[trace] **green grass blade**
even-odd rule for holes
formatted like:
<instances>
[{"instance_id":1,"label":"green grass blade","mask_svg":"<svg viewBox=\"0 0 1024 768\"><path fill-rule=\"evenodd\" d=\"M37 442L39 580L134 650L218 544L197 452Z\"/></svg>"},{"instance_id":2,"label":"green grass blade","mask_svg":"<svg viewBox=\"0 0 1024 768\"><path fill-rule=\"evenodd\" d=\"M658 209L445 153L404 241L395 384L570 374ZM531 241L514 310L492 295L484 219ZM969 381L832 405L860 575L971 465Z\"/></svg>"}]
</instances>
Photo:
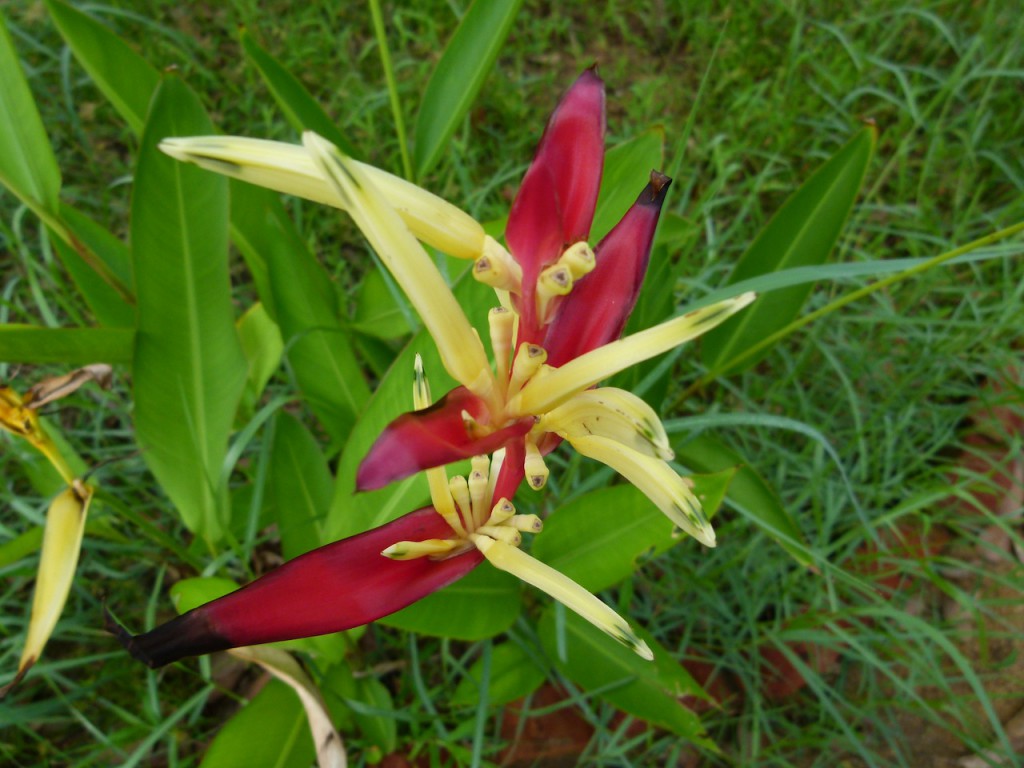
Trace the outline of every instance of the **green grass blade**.
<instances>
[{"instance_id":1,"label":"green grass blade","mask_svg":"<svg viewBox=\"0 0 1024 768\"><path fill-rule=\"evenodd\" d=\"M245 381L246 365L234 323L227 260L228 232L227 181L167 157L157 149L157 143L168 135L210 134L212 127L196 96L176 77L168 77L157 90L143 137L132 200L131 236L138 303L138 332L136 336L134 382L136 432L145 460L181 513L186 525L212 542L219 539L228 518L225 487L219 481L231 427Z\"/></svg>"},{"instance_id":2,"label":"green grass blade","mask_svg":"<svg viewBox=\"0 0 1024 768\"><path fill-rule=\"evenodd\" d=\"M135 329L125 328L48 328L17 324L2 324L0 328L0 361L10 363L40 364L59 363L69 366L78 366L99 362L112 363L131 363Z\"/></svg>"},{"instance_id":3,"label":"green grass blade","mask_svg":"<svg viewBox=\"0 0 1024 768\"><path fill-rule=\"evenodd\" d=\"M795 559L804 566L810 566L811 562L802 532L789 512L783 507L776 494L764 479L739 455L718 441L706 435L698 435L690 439L672 441L679 462L697 471L712 473L735 467L739 467L731 483L727 497L732 504L779 543Z\"/></svg>"},{"instance_id":4,"label":"green grass blade","mask_svg":"<svg viewBox=\"0 0 1024 768\"><path fill-rule=\"evenodd\" d=\"M282 412L277 416L274 432L268 481L269 497L273 505L285 559L290 560L327 542L321 538L321 524L330 504L333 482L327 462L315 438L300 422L288 413Z\"/></svg>"},{"instance_id":5,"label":"green grass blade","mask_svg":"<svg viewBox=\"0 0 1024 768\"><path fill-rule=\"evenodd\" d=\"M7 187L33 210L56 215L61 184L60 172L48 137L23 73L9 33L0 16L0 116L0 183Z\"/></svg>"},{"instance_id":6,"label":"green grass blade","mask_svg":"<svg viewBox=\"0 0 1024 768\"><path fill-rule=\"evenodd\" d=\"M416 121L413 159L415 178L422 179L436 164L448 142L479 92L501 49L522 4L522 0L477 0L466 12L446 48L426 87Z\"/></svg>"},{"instance_id":7,"label":"green grass blade","mask_svg":"<svg viewBox=\"0 0 1024 768\"><path fill-rule=\"evenodd\" d=\"M789 198L737 263L728 281L732 284L778 270L824 263L833 249L861 186L876 143L877 131L874 126L867 126L822 166ZM701 345L704 366L718 373L747 369L769 352L766 347L758 355L748 356L740 364L735 358L764 337L781 328L798 315L812 288L808 285L780 290L758 299L748 310L720 326L705 336Z\"/></svg>"},{"instance_id":8,"label":"green grass blade","mask_svg":"<svg viewBox=\"0 0 1024 768\"><path fill-rule=\"evenodd\" d=\"M358 154L335 123L324 111L299 80L274 57L256 42L248 31L243 29L240 34L240 41L247 60L254 66L288 121L296 131L312 130L336 145L347 155L358 158Z\"/></svg>"},{"instance_id":9,"label":"green grass blade","mask_svg":"<svg viewBox=\"0 0 1024 768\"><path fill-rule=\"evenodd\" d=\"M159 72L109 28L61 0L45 0L46 6L59 31L82 66L136 135L141 134L152 94L160 82Z\"/></svg>"}]
</instances>

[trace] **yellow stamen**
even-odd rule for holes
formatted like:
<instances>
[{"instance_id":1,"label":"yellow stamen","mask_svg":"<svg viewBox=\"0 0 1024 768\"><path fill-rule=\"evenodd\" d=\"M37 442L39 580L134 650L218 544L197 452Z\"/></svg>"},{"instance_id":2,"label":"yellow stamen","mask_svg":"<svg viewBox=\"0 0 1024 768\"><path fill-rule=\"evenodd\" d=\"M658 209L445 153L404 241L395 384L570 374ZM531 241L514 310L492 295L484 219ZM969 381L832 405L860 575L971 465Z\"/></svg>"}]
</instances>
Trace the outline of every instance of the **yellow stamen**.
<instances>
[{"instance_id":1,"label":"yellow stamen","mask_svg":"<svg viewBox=\"0 0 1024 768\"><path fill-rule=\"evenodd\" d=\"M349 208L345 196L325 180L313 159L304 147L286 143L238 137L209 136L165 139L158 145L162 151L175 158L233 178L343 209ZM377 168L351 160L383 195L418 239L457 258L476 259L484 251L486 234L481 226L470 216L441 198L411 183Z\"/></svg>"},{"instance_id":2,"label":"yellow stamen","mask_svg":"<svg viewBox=\"0 0 1024 768\"><path fill-rule=\"evenodd\" d=\"M592 271L596 265L595 254L587 241L580 241L566 248L557 263L569 269L573 279L577 280Z\"/></svg>"},{"instance_id":3,"label":"yellow stamen","mask_svg":"<svg viewBox=\"0 0 1024 768\"><path fill-rule=\"evenodd\" d=\"M540 533L543 529L543 521L536 515L520 515L516 514L510 519L509 524L521 531L532 533Z\"/></svg>"},{"instance_id":4,"label":"yellow stamen","mask_svg":"<svg viewBox=\"0 0 1024 768\"><path fill-rule=\"evenodd\" d=\"M467 531L471 531L475 529L476 525L473 516L471 498L467 481L465 477L460 475L450 478L449 483L449 490L451 495L459 509Z\"/></svg>"},{"instance_id":5,"label":"yellow stamen","mask_svg":"<svg viewBox=\"0 0 1024 768\"><path fill-rule=\"evenodd\" d=\"M492 538L503 542L513 547L518 547L522 541L521 533L514 527L502 525L500 526L482 525L474 534L486 535Z\"/></svg>"},{"instance_id":6,"label":"yellow stamen","mask_svg":"<svg viewBox=\"0 0 1024 768\"><path fill-rule=\"evenodd\" d=\"M490 310L488 318L492 350L495 362L496 372L496 378L499 386L506 386L509 378L510 357L513 340L513 334L516 317L515 313L503 307L498 307Z\"/></svg>"},{"instance_id":7,"label":"yellow stamen","mask_svg":"<svg viewBox=\"0 0 1024 768\"><path fill-rule=\"evenodd\" d=\"M545 485L549 475L549 470L535 442L528 436L526 440L525 460L524 465L525 475L530 485L534 490L541 490Z\"/></svg>"},{"instance_id":8,"label":"yellow stamen","mask_svg":"<svg viewBox=\"0 0 1024 768\"><path fill-rule=\"evenodd\" d=\"M470 534L471 541L491 564L514 575L548 594L613 638L647 660L654 659L650 649L632 630L623 618L597 598L560 572L526 554L519 549L489 537L477 534Z\"/></svg>"},{"instance_id":9,"label":"yellow stamen","mask_svg":"<svg viewBox=\"0 0 1024 768\"><path fill-rule=\"evenodd\" d=\"M514 397L529 380L536 374L547 359L547 352L540 346L523 342L516 354L508 386L508 397Z\"/></svg>"},{"instance_id":10,"label":"yellow stamen","mask_svg":"<svg viewBox=\"0 0 1024 768\"><path fill-rule=\"evenodd\" d=\"M756 294L750 292L688 313L679 317L590 351L556 369L549 369L542 381L538 381L511 399L506 408L506 415L514 418L529 414L539 414L550 410L574 395L627 368L658 355L695 338L710 330L752 302Z\"/></svg>"},{"instance_id":11,"label":"yellow stamen","mask_svg":"<svg viewBox=\"0 0 1024 768\"><path fill-rule=\"evenodd\" d=\"M471 462L472 470L468 480L468 484L474 527L482 526L489 515L487 490L488 486L488 470L490 462L487 456L475 456Z\"/></svg>"},{"instance_id":12,"label":"yellow stamen","mask_svg":"<svg viewBox=\"0 0 1024 768\"><path fill-rule=\"evenodd\" d=\"M522 282L522 270L520 266L507 251L488 235L485 239L482 255L476 260L473 270L474 278L498 290L507 292L520 293Z\"/></svg>"},{"instance_id":13,"label":"yellow stamen","mask_svg":"<svg viewBox=\"0 0 1024 768\"><path fill-rule=\"evenodd\" d=\"M434 556L449 553L460 543L456 540L444 539L429 539L422 541L403 541L393 544L382 551L381 555L393 560L409 560L429 556Z\"/></svg>"},{"instance_id":14,"label":"yellow stamen","mask_svg":"<svg viewBox=\"0 0 1024 768\"><path fill-rule=\"evenodd\" d=\"M487 525L499 525L504 523L515 516L515 507L508 499L503 498L495 504L487 521Z\"/></svg>"}]
</instances>

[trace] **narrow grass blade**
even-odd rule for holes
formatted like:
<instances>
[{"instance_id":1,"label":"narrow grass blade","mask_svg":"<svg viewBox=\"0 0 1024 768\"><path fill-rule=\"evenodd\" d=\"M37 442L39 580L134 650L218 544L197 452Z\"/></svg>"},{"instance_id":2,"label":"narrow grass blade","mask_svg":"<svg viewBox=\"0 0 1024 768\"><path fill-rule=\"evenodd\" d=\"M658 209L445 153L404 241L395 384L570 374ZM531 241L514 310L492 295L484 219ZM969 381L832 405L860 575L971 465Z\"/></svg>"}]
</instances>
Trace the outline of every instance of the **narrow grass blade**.
<instances>
[{"instance_id":1,"label":"narrow grass blade","mask_svg":"<svg viewBox=\"0 0 1024 768\"><path fill-rule=\"evenodd\" d=\"M69 365L84 365L97 362L116 363L130 363L133 355L134 329L128 328L47 328L18 324L0 324L0 362L40 364L49 363L61 363Z\"/></svg>"},{"instance_id":2,"label":"narrow grass blade","mask_svg":"<svg viewBox=\"0 0 1024 768\"><path fill-rule=\"evenodd\" d=\"M228 439L245 380L246 364L235 329L227 261L227 181L171 159L156 148L164 136L210 132L211 126L198 100L181 80L169 76L157 90L143 137L132 200L131 236L138 303L138 330L135 341L134 383L136 432L146 462L178 508L187 526L213 543L220 538L228 518L226 492L219 479Z\"/></svg>"},{"instance_id":3,"label":"narrow grass blade","mask_svg":"<svg viewBox=\"0 0 1024 768\"><path fill-rule=\"evenodd\" d=\"M872 125L862 130L821 167L790 197L741 258L728 279L731 284L783 269L823 264L833 249L860 189L876 143L877 129ZM766 336L785 326L798 315L813 286L805 285L776 291L763 297L747 312L708 334L702 342L702 360L706 367L719 373L747 369L768 353L768 349L734 364L733 359Z\"/></svg>"},{"instance_id":4,"label":"narrow grass blade","mask_svg":"<svg viewBox=\"0 0 1024 768\"><path fill-rule=\"evenodd\" d=\"M254 66L292 127L299 133L309 129L326 138L344 151L346 155L358 158L358 154L335 123L323 110L298 79L275 58L257 43L248 30L243 29L240 34L240 41L248 62Z\"/></svg>"},{"instance_id":5,"label":"narrow grass blade","mask_svg":"<svg viewBox=\"0 0 1024 768\"><path fill-rule=\"evenodd\" d=\"M465 14L447 46L426 87L417 117L413 158L416 179L421 179L433 168L479 92L496 59L518 13L523 0L476 0Z\"/></svg>"},{"instance_id":6,"label":"narrow grass blade","mask_svg":"<svg viewBox=\"0 0 1024 768\"><path fill-rule=\"evenodd\" d=\"M811 566L812 562L802 533L791 514L783 507L776 494L764 479L740 456L715 439L703 434L691 439L678 441L673 444L679 463L701 472L716 472L729 468L738 468L731 484L727 497L729 501L773 538L802 565Z\"/></svg>"},{"instance_id":7,"label":"narrow grass blade","mask_svg":"<svg viewBox=\"0 0 1024 768\"><path fill-rule=\"evenodd\" d=\"M151 96L161 80L158 71L116 34L106 26L61 0L45 0L45 4L56 26L78 60L101 91L125 120L136 135L142 133Z\"/></svg>"},{"instance_id":8,"label":"narrow grass blade","mask_svg":"<svg viewBox=\"0 0 1024 768\"><path fill-rule=\"evenodd\" d=\"M559 630L563 628L556 619L554 610L548 609L542 616L539 627L540 640L548 656L563 674L588 691L600 691L599 695L620 709L709 749L715 748L706 735L698 717L679 702L679 698L687 694L702 697L703 691L670 652L645 632L640 633L654 651L654 663L646 662L610 639L592 631L582 619L567 611L564 623L564 653L559 652Z\"/></svg>"},{"instance_id":9,"label":"narrow grass blade","mask_svg":"<svg viewBox=\"0 0 1024 768\"><path fill-rule=\"evenodd\" d=\"M0 159L0 183L7 187L34 211L56 215L61 181L60 172L46 132L27 83L24 78L13 43L0 16L0 90Z\"/></svg>"},{"instance_id":10,"label":"narrow grass blade","mask_svg":"<svg viewBox=\"0 0 1024 768\"><path fill-rule=\"evenodd\" d=\"M10 685L16 684L39 658L60 616L70 590L78 560L88 509L93 493L92 488L76 481L72 487L68 487L55 498L48 510L28 632L15 679ZM0 697L7 691L0 691Z\"/></svg>"}]
</instances>

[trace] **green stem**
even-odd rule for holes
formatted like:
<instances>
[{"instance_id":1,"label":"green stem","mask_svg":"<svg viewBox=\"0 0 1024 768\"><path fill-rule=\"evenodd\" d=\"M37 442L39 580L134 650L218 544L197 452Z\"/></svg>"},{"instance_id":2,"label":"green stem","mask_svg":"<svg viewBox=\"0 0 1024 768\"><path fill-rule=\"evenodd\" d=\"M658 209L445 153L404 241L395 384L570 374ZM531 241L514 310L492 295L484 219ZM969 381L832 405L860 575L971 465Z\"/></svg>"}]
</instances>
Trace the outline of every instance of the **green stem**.
<instances>
[{"instance_id":1,"label":"green stem","mask_svg":"<svg viewBox=\"0 0 1024 768\"><path fill-rule=\"evenodd\" d=\"M724 364L706 373L683 392L675 401L676 408L696 391L712 381L725 371L748 358L775 344L790 334L808 324L866 296L924 272L953 259L983 247L997 243L1024 230L1024 221L1022 221L973 241L956 249L941 254L925 262L877 281L838 298L823 307L797 319L778 331L764 338Z\"/></svg>"},{"instance_id":2,"label":"green stem","mask_svg":"<svg viewBox=\"0 0 1024 768\"><path fill-rule=\"evenodd\" d=\"M388 89L390 103L400 150L404 176L408 181L413 181L413 174L400 102L393 67L387 42L380 4L380 0L370 0L370 7L374 28Z\"/></svg>"}]
</instances>

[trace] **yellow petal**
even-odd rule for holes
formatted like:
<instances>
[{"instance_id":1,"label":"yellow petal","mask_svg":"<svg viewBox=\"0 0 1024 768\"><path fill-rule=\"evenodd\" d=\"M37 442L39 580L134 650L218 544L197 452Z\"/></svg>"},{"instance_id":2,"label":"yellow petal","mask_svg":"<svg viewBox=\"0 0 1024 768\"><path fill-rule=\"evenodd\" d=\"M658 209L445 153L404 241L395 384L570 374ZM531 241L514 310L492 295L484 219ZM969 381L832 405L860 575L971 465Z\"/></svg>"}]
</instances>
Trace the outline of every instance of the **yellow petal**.
<instances>
[{"instance_id":1,"label":"yellow petal","mask_svg":"<svg viewBox=\"0 0 1024 768\"><path fill-rule=\"evenodd\" d=\"M543 416L537 426L538 431L554 432L566 439L596 435L614 440L644 454L668 461L674 456L663 426L657 415L645 401L628 391L611 387L604 387L579 393Z\"/></svg>"},{"instance_id":2,"label":"yellow petal","mask_svg":"<svg viewBox=\"0 0 1024 768\"><path fill-rule=\"evenodd\" d=\"M679 528L707 546L713 547L717 544L715 534L688 482L677 474L666 462L646 455L608 438L593 436L580 436L569 441L579 453L608 465L621 474L642 492Z\"/></svg>"},{"instance_id":3,"label":"yellow petal","mask_svg":"<svg viewBox=\"0 0 1024 768\"><path fill-rule=\"evenodd\" d=\"M446 539L428 539L421 541L401 541L391 545L382 551L381 555L393 560L406 560L415 559L427 556L449 553L457 545L457 541Z\"/></svg>"},{"instance_id":4,"label":"yellow petal","mask_svg":"<svg viewBox=\"0 0 1024 768\"><path fill-rule=\"evenodd\" d=\"M616 640L647 660L653 659L653 655L646 643L636 635L625 620L603 602L565 575L516 548L505 543L477 534L471 534L472 541L491 564L514 575L546 593Z\"/></svg>"},{"instance_id":5,"label":"yellow petal","mask_svg":"<svg viewBox=\"0 0 1024 768\"><path fill-rule=\"evenodd\" d=\"M362 167L343 155L331 143L308 131L304 136L305 145L325 178L345 202L345 207L417 310L436 343L446 369L454 378L476 394L491 402L495 399L495 381L483 346L431 258L417 241Z\"/></svg>"},{"instance_id":6,"label":"yellow petal","mask_svg":"<svg viewBox=\"0 0 1024 768\"><path fill-rule=\"evenodd\" d=\"M508 416L517 417L529 414L541 414L560 404L572 396L625 369L670 350L707 332L752 302L756 294L750 292L694 311L679 317L590 351L558 368L546 368L547 375L533 381L518 395L510 401L507 410Z\"/></svg>"},{"instance_id":7,"label":"yellow petal","mask_svg":"<svg viewBox=\"0 0 1024 768\"><path fill-rule=\"evenodd\" d=\"M317 753L317 765L321 768L345 768L347 761L345 749L339 733L334 728L322 694L292 655L281 649L267 646L250 646L232 649L228 652L238 658L257 664L288 685L295 691L304 707Z\"/></svg>"},{"instance_id":8,"label":"yellow petal","mask_svg":"<svg viewBox=\"0 0 1024 768\"><path fill-rule=\"evenodd\" d=\"M162 151L179 160L194 163L209 170L254 184L340 208L347 207L336 189L325 180L311 157L302 146L274 141L223 136L164 139L159 146ZM473 259L479 257L484 248L485 231L473 218L441 198L405 180L369 165L351 161L362 170L396 210L417 238L455 257Z\"/></svg>"},{"instance_id":9,"label":"yellow petal","mask_svg":"<svg viewBox=\"0 0 1024 768\"><path fill-rule=\"evenodd\" d=\"M38 659L58 620L69 593L79 556L88 508L94 491L91 487L76 481L73 486L65 489L51 503L47 515L34 595L30 622L24 649L19 664L19 676Z\"/></svg>"}]
</instances>

